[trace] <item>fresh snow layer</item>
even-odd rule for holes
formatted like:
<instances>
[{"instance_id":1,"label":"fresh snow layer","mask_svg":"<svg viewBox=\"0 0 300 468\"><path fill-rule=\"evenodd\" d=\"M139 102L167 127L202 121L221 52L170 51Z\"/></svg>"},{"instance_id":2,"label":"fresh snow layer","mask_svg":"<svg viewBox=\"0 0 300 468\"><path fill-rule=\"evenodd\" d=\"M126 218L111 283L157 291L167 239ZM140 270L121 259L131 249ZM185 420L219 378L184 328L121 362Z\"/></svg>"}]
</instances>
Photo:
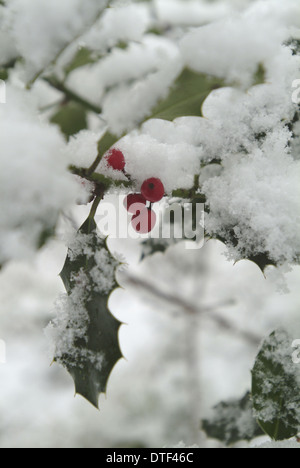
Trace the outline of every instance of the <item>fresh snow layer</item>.
<instances>
[{"instance_id":1,"label":"fresh snow layer","mask_svg":"<svg viewBox=\"0 0 300 468\"><path fill-rule=\"evenodd\" d=\"M61 151L65 144L64 140L55 127L42 123L38 116L34 105L30 98L21 90L7 86L7 104L0 106L0 203L1 207L0 228L0 263L13 259L30 258L35 250L39 245L44 234L55 227L60 211L74 203L77 194L80 193L80 189L67 170L68 163L63 159Z\"/></svg>"},{"instance_id":2,"label":"fresh snow layer","mask_svg":"<svg viewBox=\"0 0 300 468\"><path fill-rule=\"evenodd\" d=\"M63 48L78 36L85 32L85 29L95 21L95 17L102 11L107 4L107 0L89 0L88 2L81 0L53 0L50 2L46 0L10 0L8 4L10 23L8 30L10 41L14 44L19 55L25 59L26 63L26 77L31 78L54 60Z\"/></svg>"},{"instance_id":3,"label":"fresh snow layer","mask_svg":"<svg viewBox=\"0 0 300 468\"><path fill-rule=\"evenodd\" d=\"M266 442L260 445L254 447L252 448L269 449L284 449L282 448L289 449L299 449L300 447L300 443L295 440L288 440L284 441L278 441Z\"/></svg>"},{"instance_id":4,"label":"fresh snow layer","mask_svg":"<svg viewBox=\"0 0 300 468\"><path fill-rule=\"evenodd\" d=\"M89 167L97 154L97 144L105 128L122 139L115 145L125 153L126 167L138 191L147 177L160 177L169 196L174 189L192 187L195 174L200 174L201 190L207 197L210 212L206 219L206 228L209 234L227 240L231 257L236 260L266 252L271 261L282 264L296 261L299 257L299 158L299 123L291 124L298 108L292 100L294 81L299 79L300 59L287 44L292 34L298 38L300 22L300 4L295 0L288 0L283 4L278 0L243 2L238 6L236 1L209 4L202 1L158 0L153 3L112 2L111 8L104 9L106 2L70 0L63 3L32 0L11 0L5 9L0 10L0 19L4 32L11 38L12 48L4 41L3 60L17 53L24 59L11 74L12 82L19 82L28 72L37 73L45 68L58 76L71 91L101 107L102 114L93 118L93 130L86 130L74 136L64 150L63 163ZM211 92L203 104L201 117L182 117L173 122L150 120L152 107L166 95L185 65L201 73L213 74L223 80L224 87ZM75 69L68 76L64 68L66 58L68 63L79 46L91 49L95 61ZM254 76L259 67L265 71L264 83L255 85ZM102 162L97 170L116 178ZM65 58L63 53L53 68L47 67L65 47ZM166 34L159 36L149 32L156 27ZM204 167L212 161L220 162L219 166ZM38 82L33 92L41 94Z\"/></svg>"}]
</instances>

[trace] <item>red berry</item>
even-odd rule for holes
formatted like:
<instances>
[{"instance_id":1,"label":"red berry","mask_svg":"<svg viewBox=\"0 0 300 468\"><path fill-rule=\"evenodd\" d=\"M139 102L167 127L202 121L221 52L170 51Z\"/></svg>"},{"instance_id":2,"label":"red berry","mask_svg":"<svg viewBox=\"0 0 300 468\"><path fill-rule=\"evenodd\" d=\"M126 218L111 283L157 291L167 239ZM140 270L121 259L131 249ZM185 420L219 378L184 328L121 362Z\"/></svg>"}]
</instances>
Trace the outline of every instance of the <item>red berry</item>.
<instances>
[{"instance_id":1,"label":"red berry","mask_svg":"<svg viewBox=\"0 0 300 468\"><path fill-rule=\"evenodd\" d=\"M134 229L134 230L140 234L146 234L153 230L155 226L156 222L156 215L154 211L153 211L149 208L145 208L140 210L133 216L133 217L131 222Z\"/></svg>"},{"instance_id":2,"label":"red berry","mask_svg":"<svg viewBox=\"0 0 300 468\"><path fill-rule=\"evenodd\" d=\"M123 152L115 148L109 151L105 158L107 162L108 165L115 170L122 171L124 170L125 166L125 158Z\"/></svg>"},{"instance_id":3,"label":"red berry","mask_svg":"<svg viewBox=\"0 0 300 468\"><path fill-rule=\"evenodd\" d=\"M130 194L125 198L124 203L124 205L128 212L133 213L131 214L136 214L139 205L146 205L147 201L146 200L143 196L142 194Z\"/></svg>"},{"instance_id":4,"label":"red berry","mask_svg":"<svg viewBox=\"0 0 300 468\"><path fill-rule=\"evenodd\" d=\"M141 188L142 195L149 201L153 203L156 202L160 201L163 197L165 193L164 185L162 183L160 179L156 178L151 178L146 180L143 184Z\"/></svg>"}]
</instances>

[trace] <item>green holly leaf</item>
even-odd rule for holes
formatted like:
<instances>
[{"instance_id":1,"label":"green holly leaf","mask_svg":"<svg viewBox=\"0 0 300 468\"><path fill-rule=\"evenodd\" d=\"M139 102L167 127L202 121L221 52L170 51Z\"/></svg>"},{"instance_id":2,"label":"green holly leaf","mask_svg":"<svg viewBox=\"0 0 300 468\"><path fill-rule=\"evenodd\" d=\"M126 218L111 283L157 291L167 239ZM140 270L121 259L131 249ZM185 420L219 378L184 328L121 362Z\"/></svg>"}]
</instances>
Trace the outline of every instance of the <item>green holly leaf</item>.
<instances>
[{"instance_id":1,"label":"green holly leaf","mask_svg":"<svg viewBox=\"0 0 300 468\"><path fill-rule=\"evenodd\" d=\"M8 75L8 70L4 68L1 68L0 66L0 80L6 81L8 79L9 73Z\"/></svg>"},{"instance_id":2,"label":"green holly leaf","mask_svg":"<svg viewBox=\"0 0 300 468\"><path fill-rule=\"evenodd\" d=\"M68 140L70 136L77 134L80 131L87 128L87 116L86 109L81 105L75 102L70 101L66 104L63 104L57 112L50 119L51 123L57 124L60 128L62 132Z\"/></svg>"},{"instance_id":3,"label":"green holly leaf","mask_svg":"<svg viewBox=\"0 0 300 468\"><path fill-rule=\"evenodd\" d=\"M43 231L40 234L37 245L37 248L40 249L45 246L48 241L49 240L55 236L56 226L56 222L53 226L45 227Z\"/></svg>"},{"instance_id":4,"label":"green holly leaf","mask_svg":"<svg viewBox=\"0 0 300 468\"><path fill-rule=\"evenodd\" d=\"M220 79L196 72L186 68L175 81L167 97L154 106L150 114L139 122L141 125L144 121L155 118L172 121L177 118L184 116L202 116L202 112L201 108L204 101L211 91L220 87L224 86L224 82ZM98 143L99 155L102 155L114 145L118 141L119 137L109 132L107 132Z\"/></svg>"},{"instance_id":5,"label":"green holly leaf","mask_svg":"<svg viewBox=\"0 0 300 468\"><path fill-rule=\"evenodd\" d=\"M150 118L154 118L172 121L177 118L185 116L202 116L202 105L204 101L210 93L210 92L223 86L224 86L224 82L220 79L204 74L198 73L186 68L176 80L170 91L168 97L160 102L152 111Z\"/></svg>"},{"instance_id":6,"label":"green holly leaf","mask_svg":"<svg viewBox=\"0 0 300 468\"><path fill-rule=\"evenodd\" d=\"M268 253L263 253L261 254L255 255L247 257L246 259L253 262L254 263L259 267L263 274L264 274L265 269L269 266L276 266L276 263L270 258Z\"/></svg>"},{"instance_id":7,"label":"green holly leaf","mask_svg":"<svg viewBox=\"0 0 300 468\"><path fill-rule=\"evenodd\" d=\"M253 407L249 392L248 391L242 399L233 399L226 402L221 402L213 408L213 414L211 418L202 420L202 429L204 430L208 437L216 439L228 445L230 445L243 440L250 440L264 433L257 423L253 415Z\"/></svg>"},{"instance_id":8,"label":"green holly leaf","mask_svg":"<svg viewBox=\"0 0 300 468\"><path fill-rule=\"evenodd\" d=\"M248 260L256 264L262 272L264 274L265 269L269 266L277 266L276 262L271 258L268 252L262 252L258 254L252 255L247 255L241 251L242 258L236 262L244 260ZM208 239L216 239L225 244L234 247L238 247L238 240L233 229L227 229L226 237L218 235L219 234L211 235L207 236Z\"/></svg>"},{"instance_id":9,"label":"green holly leaf","mask_svg":"<svg viewBox=\"0 0 300 468\"><path fill-rule=\"evenodd\" d=\"M292 362L292 339L284 330L280 329L273 332L264 342L257 356L252 372L252 393L253 405L258 422L265 433L275 440L285 440L297 435L300 429L300 393L299 389L300 377L300 366Z\"/></svg>"},{"instance_id":10,"label":"green holly leaf","mask_svg":"<svg viewBox=\"0 0 300 468\"><path fill-rule=\"evenodd\" d=\"M98 152L99 156L103 156L119 139L120 138L116 136L109 132L106 132L100 140L99 139L98 146Z\"/></svg>"},{"instance_id":11,"label":"green holly leaf","mask_svg":"<svg viewBox=\"0 0 300 468\"><path fill-rule=\"evenodd\" d=\"M99 393L106 393L107 383L111 372L115 365L122 356L119 344L118 334L121 323L109 312L108 301L111 294L118 286L115 276L116 270L119 264L112 256L106 244L106 240L100 236L94 220L89 218L79 230L72 246L70 246L65 264L60 275L68 294L68 313L65 319L63 328L59 332L60 338L56 351L55 360L65 367L71 375L75 383L76 392L84 397L93 405L98 408Z\"/></svg>"},{"instance_id":12,"label":"green holly leaf","mask_svg":"<svg viewBox=\"0 0 300 468\"><path fill-rule=\"evenodd\" d=\"M266 71L265 66L261 63L260 63L257 68L256 73L254 74L252 86L256 85L263 84L266 82Z\"/></svg>"},{"instance_id":13,"label":"green holly leaf","mask_svg":"<svg viewBox=\"0 0 300 468\"><path fill-rule=\"evenodd\" d=\"M95 57L95 55L93 51L85 47L80 47L82 48L78 49L74 57L73 58L65 68L65 72L67 75L69 74L76 69L80 68L86 65L94 63L97 61L98 57Z\"/></svg>"}]
</instances>

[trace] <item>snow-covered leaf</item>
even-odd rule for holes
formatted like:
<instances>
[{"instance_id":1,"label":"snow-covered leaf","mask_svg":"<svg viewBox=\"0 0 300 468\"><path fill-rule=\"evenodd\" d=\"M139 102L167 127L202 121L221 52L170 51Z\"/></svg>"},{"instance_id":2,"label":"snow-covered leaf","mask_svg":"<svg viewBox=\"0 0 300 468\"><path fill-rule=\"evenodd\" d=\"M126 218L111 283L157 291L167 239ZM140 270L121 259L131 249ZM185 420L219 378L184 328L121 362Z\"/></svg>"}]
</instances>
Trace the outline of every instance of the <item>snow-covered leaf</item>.
<instances>
[{"instance_id":1,"label":"snow-covered leaf","mask_svg":"<svg viewBox=\"0 0 300 468\"><path fill-rule=\"evenodd\" d=\"M80 47L77 51L73 58L65 68L65 73L68 74L75 70L76 69L84 66L91 63L93 63L98 59L93 57L93 51L85 47Z\"/></svg>"},{"instance_id":2,"label":"snow-covered leaf","mask_svg":"<svg viewBox=\"0 0 300 468\"><path fill-rule=\"evenodd\" d=\"M224 85L222 80L204 74L198 73L188 69L184 69L180 75L175 81L167 97L154 106L150 114L144 119L139 122L141 124L145 121L151 119L161 119L171 121L177 118L187 116L202 116L201 107L204 101L211 91ZM102 156L119 138L108 131L99 142L99 151Z\"/></svg>"},{"instance_id":3,"label":"snow-covered leaf","mask_svg":"<svg viewBox=\"0 0 300 468\"><path fill-rule=\"evenodd\" d=\"M243 254L241 260L247 260L251 261L257 265L262 272L263 273L268 266L276 266L276 263L270 257L268 252L261 253L253 255L247 255L245 251L245 253L244 257ZM226 245L230 245L235 246L239 243L233 231L228 229L226 237L221 236L217 235L215 236L211 236L211 238L215 238Z\"/></svg>"},{"instance_id":4,"label":"snow-covered leaf","mask_svg":"<svg viewBox=\"0 0 300 468\"><path fill-rule=\"evenodd\" d=\"M98 408L99 393L105 393L108 379L113 368L122 355L119 345L118 334L121 323L109 312L108 303L110 295L118 286L115 277L116 268L120 265L111 255L106 245L106 240L101 237L93 219L88 218L79 231L73 244L70 248L61 276L68 294L67 303L68 312L61 320L57 336L55 360L64 366L74 379L76 391Z\"/></svg>"},{"instance_id":5,"label":"snow-covered leaf","mask_svg":"<svg viewBox=\"0 0 300 468\"><path fill-rule=\"evenodd\" d=\"M292 359L292 338L283 330L279 329L271 334L264 342L257 356L252 372L252 393L253 405L257 419L264 432L270 436L273 440L283 440L296 436L300 429L300 393L299 389L300 375L300 370L299 365L295 364Z\"/></svg>"},{"instance_id":6,"label":"snow-covered leaf","mask_svg":"<svg viewBox=\"0 0 300 468\"><path fill-rule=\"evenodd\" d=\"M171 121L182 116L202 116L201 107L208 94L213 90L224 86L223 80L211 76L195 72L188 69L184 69L180 76L176 80L167 98L158 104L153 110L150 118L162 119Z\"/></svg>"},{"instance_id":7,"label":"snow-covered leaf","mask_svg":"<svg viewBox=\"0 0 300 468\"><path fill-rule=\"evenodd\" d=\"M0 230L0 263L4 264L13 259L30 259L35 251L44 245L49 237L53 235L60 212L74 203L81 190L67 171L68 163L61 155L65 143L61 135L56 127L45 122L38 116L36 102L24 91L7 83L6 90L6 105L0 104L0 203L1 207Z\"/></svg>"},{"instance_id":8,"label":"snow-covered leaf","mask_svg":"<svg viewBox=\"0 0 300 468\"><path fill-rule=\"evenodd\" d=\"M87 119L86 110L81 105L74 102L69 102L68 104L64 104L58 111L53 117L52 115L51 122L58 125L64 135L68 138L87 128Z\"/></svg>"},{"instance_id":9,"label":"snow-covered leaf","mask_svg":"<svg viewBox=\"0 0 300 468\"><path fill-rule=\"evenodd\" d=\"M250 394L248 391L242 399L235 399L220 403L214 407L214 411L211 418L202 420L202 429L204 430L208 437L220 440L221 441L228 445L244 440L252 440L253 438L263 434L262 430L257 423L253 415L253 406L250 398Z\"/></svg>"}]
</instances>

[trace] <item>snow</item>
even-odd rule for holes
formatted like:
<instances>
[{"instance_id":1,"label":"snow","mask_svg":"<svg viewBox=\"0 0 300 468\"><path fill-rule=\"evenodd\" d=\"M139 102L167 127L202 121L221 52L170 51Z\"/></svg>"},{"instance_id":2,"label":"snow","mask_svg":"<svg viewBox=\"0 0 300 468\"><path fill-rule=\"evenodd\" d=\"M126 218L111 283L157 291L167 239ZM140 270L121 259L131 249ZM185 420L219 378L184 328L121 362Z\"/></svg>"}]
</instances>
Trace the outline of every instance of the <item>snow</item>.
<instances>
[{"instance_id":1,"label":"snow","mask_svg":"<svg viewBox=\"0 0 300 468\"><path fill-rule=\"evenodd\" d=\"M239 82L242 89L225 87L210 93L203 105L203 118L184 117L173 122L150 120L121 139L117 145L126 155L126 168L138 190L145 179L152 176L161 177L169 195L174 189L191 187L194 174L200 173L201 189L207 195L210 211L205 224L209 233L228 238L228 230L233 230L238 241L235 247L231 245L230 256L236 260L248 256L256 255L267 251L271 260L281 264L294 262L299 252L299 242L297 234L299 230L299 199L298 188L299 166L297 162L297 139L292 140L292 134L285 125L294 118L296 108L291 99L291 82L298 77L299 57L292 55L290 49L281 45L289 36L289 27L298 25L297 4L292 0L283 15L281 3L272 1L266 6L259 2L244 11L186 33L180 43L181 60L196 70L220 76L230 83ZM157 82L161 93L166 82L166 90L182 66L178 61L171 74L165 55L171 54L170 68L180 53L170 40L146 36L142 44L130 44L127 50L115 50L101 62L73 72L69 79L69 84L76 87L88 75L90 84L99 81L98 98L102 102L103 116L111 131L119 135L132 129L140 120L144 119L157 98ZM267 83L250 87L257 68L263 62ZM199 169L203 164L214 159L221 159L222 167ZM198 46L204 37L205 48ZM158 54L158 47L165 51L163 55ZM97 170L106 172L101 164ZM297 125L293 131L297 138ZM262 18L257 22L258 11ZM234 63L227 57L235 57ZM162 80L163 73L168 81Z\"/></svg>"},{"instance_id":2,"label":"snow","mask_svg":"<svg viewBox=\"0 0 300 468\"><path fill-rule=\"evenodd\" d=\"M300 367L292 361L292 344L293 340L292 336L288 335L285 330L278 329L275 333L269 336L265 341L259 355L259 359L254 366L253 373L256 383L261 392L253 394L254 413L256 418L265 422L276 422L277 418L284 421L289 420L289 427L293 427L296 433L298 429L298 423L300 416L299 403L297 400L297 389L300 383ZM279 395L284 396L284 402L275 399L274 391Z\"/></svg>"},{"instance_id":3,"label":"snow","mask_svg":"<svg viewBox=\"0 0 300 468\"><path fill-rule=\"evenodd\" d=\"M236 15L230 15L226 18L203 27L194 29L186 34L181 41L181 50L186 64L197 71L225 78L228 83L237 83L246 89L250 85L259 64L262 63L267 66L270 58L278 53L281 45L290 36L286 25L299 27L300 5L294 1L290 2L289 9L284 8L279 1L257 2L242 14Z\"/></svg>"},{"instance_id":4,"label":"snow","mask_svg":"<svg viewBox=\"0 0 300 468\"><path fill-rule=\"evenodd\" d=\"M230 256L236 260L244 257L268 252L270 259L280 264L295 262L300 249L298 232L300 228L299 209L299 164L295 157L295 145L290 146L293 136L285 124L293 119L296 108L290 98L292 77L297 75L299 64L299 57L291 55L288 49L282 48L269 70L272 83L253 86L246 92L227 87L212 92L203 104L203 113L205 118L186 117L170 122L156 119L147 121L141 128L128 134L118 142L118 147L123 151L126 158L126 170L136 182L137 191L145 179L153 176L160 177L169 195L175 188L190 188L193 183L193 174L200 173L200 180L203 184L202 191L207 195L210 211L206 219L206 228L209 234L223 236L229 241L228 232L233 231L238 241L236 246L230 250ZM222 159L222 166L200 170L201 164L214 159ZM284 67L280 74L276 66L280 59Z\"/></svg>"},{"instance_id":5,"label":"snow","mask_svg":"<svg viewBox=\"0 0 300 468\"><path fill-rule=\"evenodd\" d=\"M7 9L0 5L0 41L1 45L0 54L0 66L8 62L13 59L17 56L17 51L14 42L12 42L8 32L11 26L11 22L10 15Z\"/></svg>"},{"instance_id":6,"label":"snow","mask_svg":"<svg viewBox=\"0 0 300 468\"><path fill-rule=\"evenodd\" d=\"M110 302L112 312L127 325L120 328L121 349L126 356L113 371L109 384L107 398L100 401L100 412L96 411L80 397L73 398L73 382L64 370L54 364L49 367L54 354L48 354L42 329L50 318L54 319L53 300L63 288L57 274L65 259L65 244L55 241L37 257L33 265L11 264L0 277L1 313L1 337L7 343L7 364L0 366L1 379L6 382L0 389L1 431L0 446L5 447L116 447L125 446L136 447L141 444L151 447L176 446L181 439L186 446L220 446L202 437L195 442L190 435L188 419L183 419L188 403L188 390L183 355L186 318L174 316L165 303L146 300L141 291L127 288L114 293ZM297 321L299 306L299 268L288 275L289 295L279 296L273 292L258 270L249 262L242 262L234 267L223 258L224 247L219 242L206 244L205 249L186 258L184 249L177 248L164 260L162 255L155 271L146 265L136 265L140 252L135 243L131 246L123 240L110 244L111 250L123 250L131 267L130 272L146 279L150 278L159 286L164 284L172 270L173 274L168 283L171 292L185 296L186 284L194 290L194 296L206 303L221 303L234 296L237 304L221 310L225 317L230 316L234 324L254 330L262 336L282 321ZM206 416L210 407L225 399L240 395L249 387L249 371L257 351L237 336L212 325L205 319L199 325L199 361L201 369L201 415ZM197 279L196 270L208 254L209 276L204 269L202 279ZM172 268L173 261L179 264L184 258L186 263L185 269ZM199 292L199 286L205 282L207 286L205 294Z\"/></svg>"},{"instance_id":7,"label":"snow","mask_svg":"<svg viewBox=\"0 0 300 468\"><path fill-rule=\"evenodd\" d=\"M122 150L126 160L126 170L136 182L137 189L139 190L143 182L150 177L156 177L160 178L164 185L166 193L170 193L177 188L190 188L193 184L193 174L198 173L200 169L200 158L202 154L201 149L196 147L193 132L193 117L185 120L178 119L177 121L171 122L155 119L149 121L143 125L140 131L135 131L122 138L118 143L118 147ZM185 125L191 120L191 125Z\"/></svg>"},{"instance_id":8,"label":"snow","mask_svg":"<svg viewBox=\"0 0 300 468\"><path fill-rule=\"evenodd\" d=\"M56 304L57 316L46 328L45 333L48 339L52 343L52 354L58 363L67 364L68 368L73 367L80 367L88 356L89 350L76 347L75 344L78 340L86 340L87 331L89 322L89 317L85 305L85 295L83 294L86 286L85 278L81 274L80 280L82 284L78 287L74 288L70 296L66 295L62 296Z\"/></svg>"},{"instance_id":9,"label":"snow","mask_svg":"<svg viewBox=\"0 0 300 468\"><path fill-rule=\"evenodd\" d=\"M150 113L153 106L161 99L167 95L170 86L181 70L181 61L177 46L168 39L146 34L139 43L132 42L125 50L117 48L99 62L74 71L67 79L68 86L86 98L95 100L102 105L102 117L108 124L111 131L118 135L130 130Z\"/></svg>"},{"instance_id":10,"label":"snow","mask_svg":"<svg viewBox=\"0 0 300 468\"><path fill-rule=\"evenodd\" d=\"M137 446L158 447L166 445L179 448L221 446L199 432L199 422L218 401L239 397L250 388L250 372L257 350L239 331L247 331L262 339L281 324L290 325L299 339L299 267L292 265L299 260L299 171L300 124L292 122L298 107L292 102L293 82L299 78L300 60L286 44L292 35L299 38L300 18L298 0L231 1L155 0L149 2L115 1L98 17L107 2L96 0L52 0L7 0L5 9L0 5L0 65L19 57L7 80L7 104L0 106L0 264L9 261L0 274L0 340L5 340L8 361L0 367L1 386L0 393L0 446L100 447ZM119 320L128 324L120 330L121 349L127 360L121 360L110 375L107 400L101 396L99 415L81 398L72 399L73 385L67 373L58 366L49 367L53 354L49 358L42 330L51 319L47 332L60 357L68 353L72 362L88 359L100 370L106 356L85 350L77 356L73 344L78 338L85 339L89 322L85 302L90 286L84 272L80 270L76 286L70 295L66 295L58 275L65 259L67 218L78 227L88 215L88 207L76 207L76 201L87 199L87 192L67 170L70 163L89 168L96 156L98 140L107 128L121 137L115 146L122 150L126 158L126 169L137 192L146 178L160 177L169 196L177 188L191 189L195 174L200 174L201 191L207 196L210 213L206 217L206 229L212 235L229 238L228 231L234 231L237 245L208 241L200 251L187 252L182 244L171 245L165 255L157 254L139 265L140 246L131 239L109 240L110 249L126 257L130 268L117 276L123 287L110 296L110 309ZM203 117L183 117L171 122L149 118L154 104L164 97L185 65L197 71L217 75L225 86L210 93L202 106ZM89 112L89 127L66 142L56 127L48 125L49 106L62 102L63 94L54 90L39 77L30 92L25 85L39 72L55 76L74 92L102 109L101 115ZM114 270L117 265L105 249L98 249L90 275L98 293L108 293L115 284ZM81 46L91 49L95 63L78 68L66 76L65 66ZM253 262L235 260L265 252L280 268L268 267L265 278ZM74 260L81 252L89 256L95 254L87 237L78 235L70 255ZM57 224L56 237L36 254L41 235ZM265 84L254 85L254 76L260 64L265 72ZM112 174L102 160L97 171L113 178L126 178L124 174ZM135 275L150 287L145 289L130 285L129 275ZM268 443L266 447L298 447L295 441ZM227 330L214 320L213 311L232 324ZM196 319L183 311L184 303L200 313ZM192 375L188 356L193 344L195 359ZM165 296L179 298L169 304ZM153 296L153 288L163 293ZM152 33L157 29L161 36Z\"/></svg>"},{"instance_id":11,"label":"snow","mask_svg":"<svg viewBox=\"0 0 300 468\"><path fill-rule=\"evenodd\" d=\"M269 252L272 259L280 263L285 261L292 262L295 258L295 252L299 252L300 246L298 233L300 226L298 203L300 193L297 181L300 175L300 163L295 163L291 157L285 153L286 138L281 142L281 134L277 135L279 143L271 138L264 143L262 148L249 156L242 156L235 161L230 161L223 163L224 171L221 177L211 179L205 182L204 190L210 201L211 211L205 222L208 232L216 232L226 237L229 230L233 229L238 240L237 250L242 255L248 255ZM224 197L225 192L229 197ZM295 199L295 192L298 194Z\"/></svg>"},{"instance_id":12,"label":"snow","mask_svg":"<svg viewBox=\"0 0 300 468\"><path fill-rule=\"evenodd\" d=\"M43 233L55 227L60 211L74 203L76 195L80 193L80 189L67 171L67 164L62 160L61 150L65 144L57 129L40 121L34 104L28 96L21 90L7 86L7 105L0 105L0 200L1 208L0 231L0 264L10 259L22 259L31 257L38 246Z\"/></svg>"},{"instance_id":13,"label":"snow","mask_svg":"<svg viewBox=\"0 0 300 468\"><path fill-rule=\"evenodd\" d=\"M149 9L145 3L135 4L135 5L128 3L122 4L122 2L118 5L114 5L105 11L97 24L89 31L83 37L81 40L85 45L87 47L93 50L97 50L103 53L103 52L121 42L138 42L142 40L144 34L151 25L151 17Z\"/></svg>"},{"instance_id":14,"label":"snow","mask_svg":"<svg viewBox=\"0 0 300 468\"><path fill-rule=\"evenodd\" d=\"M56 0L49 2L46 0L11 0L8 4L11 24L9 29L10 35L10 41L14 43L18 52L26 61L26 76L30 78L50 63L63 48L79 34L83 32L86 27L93 22L98 13L106 6L107 2L103 0L92 0L88 2L84 2L81 0L66 0L63 2Z\"/></svg>"},{"instance_id":15,"label":"snow","mask_svg":"<svg viewBox=\"0 0 300 468\"><path fill-rule=\"evenodd\" d=\"M194 26L204 24L216 20L225 16L231 12L232 8L226 1L220 2L210 3L200 0L155 0L155 10L159 20L163 24L175 26Z\"/></svg>"},{"instance_id":16,"label":"snow","mask_svg":"<svg viewBox=\"0 0 300 468\"><path fill-rule=\"evenodd\" d=\"M200 446L195 444L190 446L188 446L182 441L179 442L179 443L171 447L162 447L165 448L173 448L178 449L182 448L187 449L196 449L201 448Z\"/></svg>"},{"instance_id":17,"label":"snow","mask_svg":"<svg viewBox=\"0 0 300 468\"><path fill-rule=\"evenodd\" d=\"M88 168L92 165L96 158L98 153L98 142L103 135L104 132L95 133L89 130L83 130L72 137L71 137L65 149L64 154L65 161L70 165L72 164L78 167Z\"/></svg>"},{"instance_id":18,"label":"snow","mask_svg":"<svg viewBox=\"0 0 300 468\"><path fill-rule=\"evenodd\" d=\"M56 316L50 323L45 331L51 349L56 361L69 369L73 367L84 367L87 361L95 366L96 369L100 370L106 355L102 352L94 352L88 348L88 331L90 322L88 310L88 304L93 299L93 294L109 295L114 288L116 283L115 276L115 271L119 263L112 257L103 244L103 240L100 236L97 246L95 243L95 234L90 234L76 233L73 238L69 243L69 260L74 263L80 256L84 255L88 261L93 261L94 265L89 271L85 271L83 267L78 271L72 273L70 281L74 284L70 293L61 295L56 302ZM87 344L86 348L82 345L77 347L78 340Z\"/></svg>"},{"instance_id":19,"label":"snow","mask_svg":"<svg viewBox=\"0 0 300 468\"><path fill-rule=\"evenodd\" d=\"M254 447L252 448L269 449L284 449L282 448L289 449L299 449L300 447L300 443L295 440L288 440L284 441L278 441L266 442L260 445Z\"/></svg>"},{"instance_id":20,"label":"snow","mask_svg":"<svg viewBox=\"0 0 300 468\"><path fill-rule=\"evenodd\" d=\"M295 138L292 143L291 146L291 151L294 158L295 159L300 159L300 121L295 124L294 129Z\"/></svg>"},{"instance_id":21,"label":"snow","mask_svg":"<svg viewBox=\"0 0 300 468\"><path fill-rule=\"evenodd\" d=\"M115 271L118 265L118 260L117 262L105 248L96 252L94 258L96 264L90 273L92 281L95 286L94 290L102 294L109 294L113 290L116 283L115 275Z\"/></svg>"},{"instance_id":22,"label":"snow","mask_svg":"<svg viewBox=\"0 0 300 468\"><path fill-rule=\"evenodd\" d=\"M271 260L281 264L294 262L299 254L299 242L297 236L299 229L299 197L296 179L299 173L298 156L298 125L294 129L294 139L286 124L293 119L297 108L290 98L293 91L291 84L299 75L299 57L282 45L299 26L299 3L289 0L283 8L279 1L257 2L237 7L233 1L225 7L224 1L209 5L202 2L189 2L188 8L178 1L156 1L154 11L158 16L158 20L173 25L179 20L183 6L187 12L185 21L192 26L191 16L198 18L203 14L204 26L180 30L162 37L147 33L147 28L155 24L155 16L149 5L142 3L137 5L117 3L103 14L90 30L81 35L80 41L75 39L73 46L83 45L104 54L100 60L74 70L66 79L66 85L81 96L102 107L102 113L98 122L94 121L93 131L84 131L72 138L65 152L66 158L70 163L86 167L90 166L97 151L97 141L106 127L120 137L127 132L117 145L126 154L126 169L138 190L145 179L152 176L161 177L169 195L176 188L190 188L195 174L200 172L201 190L207 195L210 213L206 221L207 231L212 235L224 237L229 241L228 231L232 231L237 239L237 246L229 245L231 258L238 259L267 251ZM225 80L227 84L240 86L235 88L229 86L213 91L204 102L202 110L204 118L182 118L172 122L158 120L148 121L140 128L134 129L150 115L152 106L165 96L185 64L202 73L211 73ZM254 75L259 65L264 65L266 83L252 86ZM213 159L222 160L221 168L200 168ZM81 3L77 1L72 21L80 23L77 16ZM97 170L115 178L102 163ZM121 40L127 42L127 48L113 47ZM33 7L26 14L40 15L40 10ZM35 57L41 68L46 63L36 53ZM74 37L76 27L63 28ZM47 41L44 37L41 41L48 57ZM61 75L63 62L56 65L56 72ZM205 10L213 16L205 20ZM85 15L80 21L87 21ZM26 50L23 54L27 62ZM111 52L105 53L110 46Z\"/></svg>"}]
</instances>

